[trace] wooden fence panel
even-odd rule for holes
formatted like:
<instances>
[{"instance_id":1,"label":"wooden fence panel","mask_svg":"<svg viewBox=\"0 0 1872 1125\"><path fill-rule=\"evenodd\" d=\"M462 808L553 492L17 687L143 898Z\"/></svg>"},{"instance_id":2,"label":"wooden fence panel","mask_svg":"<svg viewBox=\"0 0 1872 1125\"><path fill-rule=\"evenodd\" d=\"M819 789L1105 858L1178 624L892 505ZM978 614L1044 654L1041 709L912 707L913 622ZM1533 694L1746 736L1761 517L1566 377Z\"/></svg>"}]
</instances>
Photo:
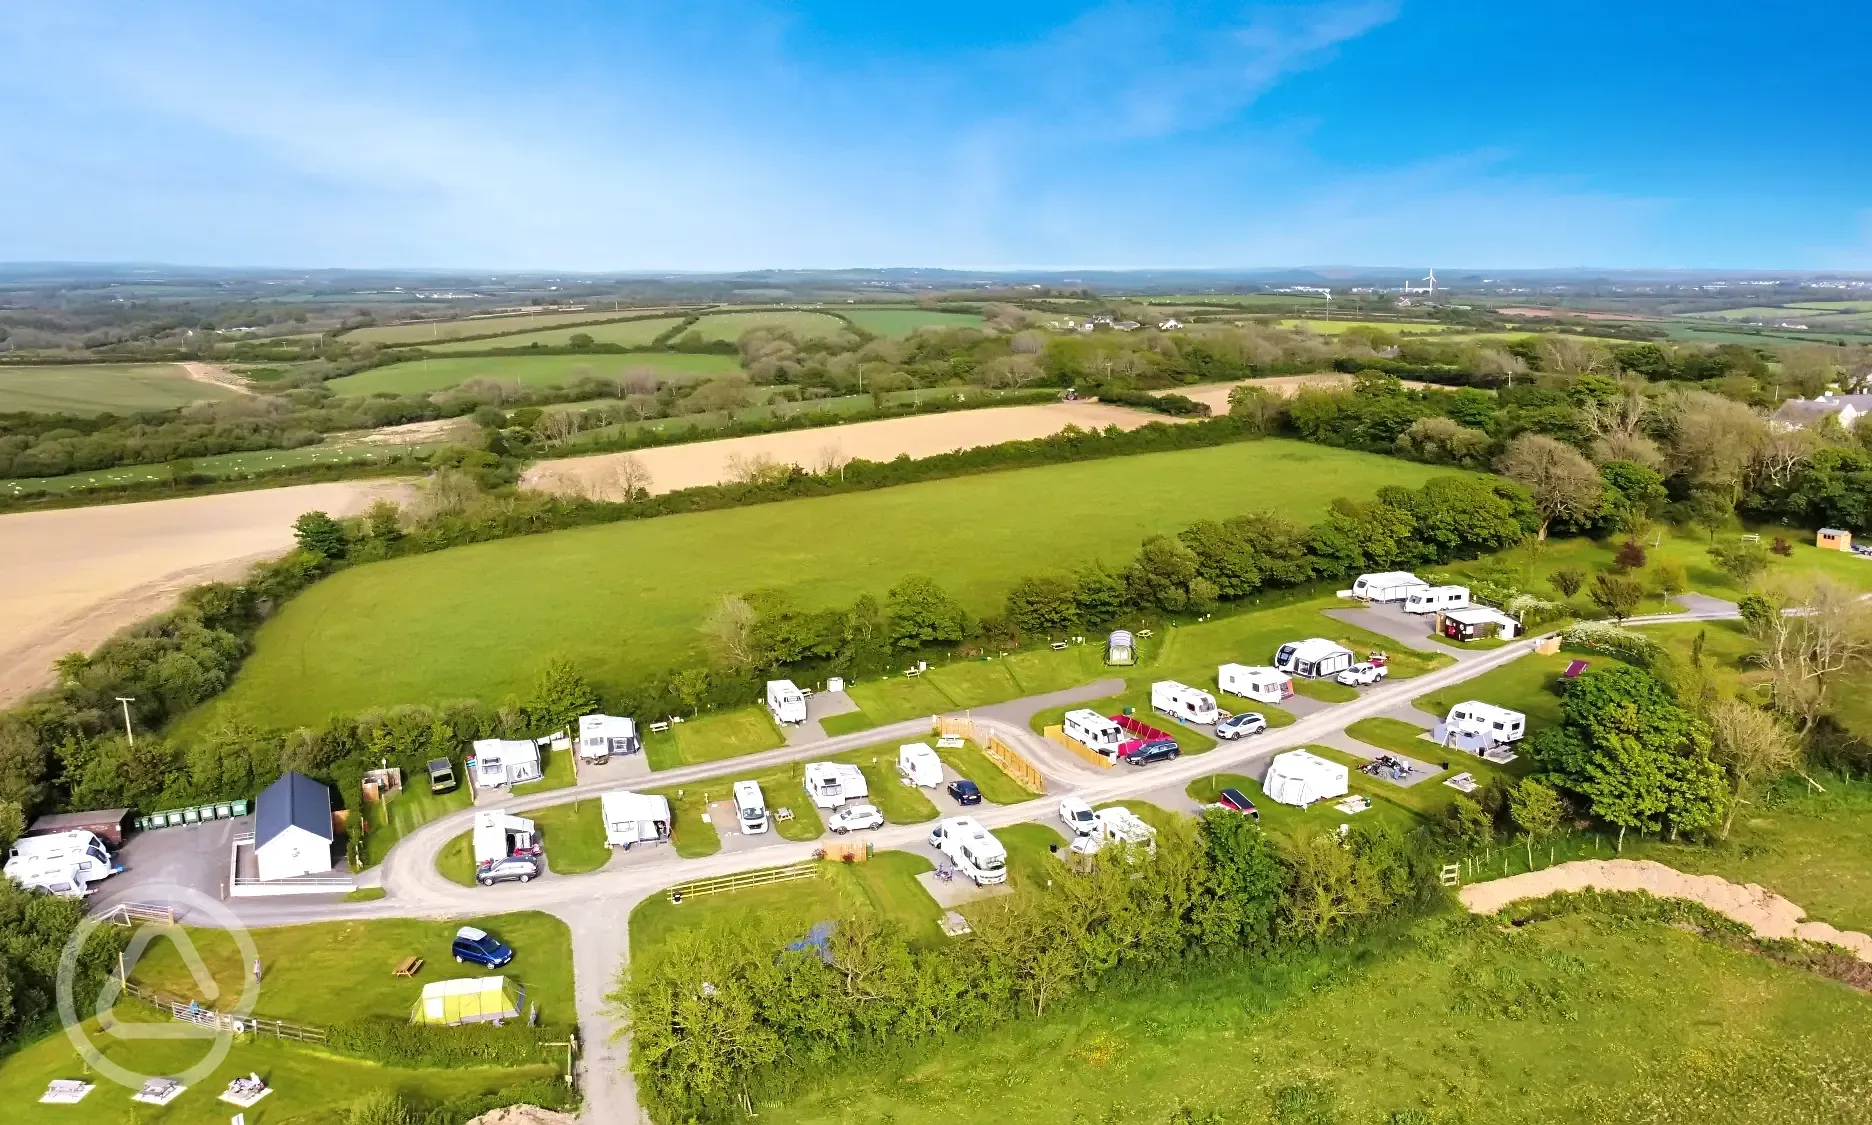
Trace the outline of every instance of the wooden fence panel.
<instances>
[{"instance_id":1,"label":"wooden fence panel","mask_svg":"<svg viewBox=\"0 0 1872 1125\"><path fill-rule=\"evenodd\" d=\"M1027 758L997 735L991 735L984 749L984 754L1018 784L1037 795L1046 793L1044 779L1038 768Z\"/></svg>"},{"instance_id":2,"label":"wooden fence panel","mask_svg":"<svg viewBox=\"0 0 1872 1125\"><path fill-rule=\"evenodd\" d=\"M1103 768L1113 768L1116 762L1093 751L1079 742L1064 735L1062 726L1055 725L1046 727L1044 732L1047 738L1067 749L1091 764Z\"/></svg>"}]
</instances>

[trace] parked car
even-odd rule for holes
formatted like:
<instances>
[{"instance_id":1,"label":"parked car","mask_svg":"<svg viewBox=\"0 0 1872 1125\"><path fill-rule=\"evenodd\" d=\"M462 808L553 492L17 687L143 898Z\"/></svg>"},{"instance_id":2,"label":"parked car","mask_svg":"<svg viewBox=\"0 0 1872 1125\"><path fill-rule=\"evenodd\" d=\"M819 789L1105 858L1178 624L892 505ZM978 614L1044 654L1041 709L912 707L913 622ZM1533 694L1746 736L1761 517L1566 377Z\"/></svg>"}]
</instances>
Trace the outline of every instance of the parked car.
<instances>
[{"instance_id":1,"label":"parked car","mask_svg":"<svg viewBox=\"0 0 1872 1125\"><path fill-rule=\"evenodd\" d=\"M965 779L957 779L946 786L947 793L960 805L972 805L981 803L983 797L977 784L971 780Z\"/></svg>"},{"instance_id":2,"label":"parked car","mask_svg":"<svg viewBox=\"0 0 1872 1125\"><path fill-rule=\"evenodd\" d=\"M1140 766L1162 761L1175 759L1180 756L1180 748L1176 742L1166 739L1157 739L1145 743L1124 757L1125 761L1134 766Z\"/></svg>"},{"instance_id":3,"label":"parked car","mask_svg":"<svg viewBox=\"0 0 1872 1125\"><path fill-rule=\"evenodd\" d=\"M1351 666L1338 674L1334 679L1340 684L1350 686L1369 686L1388 676L1388 665L1369 662L1361 662Z\"/></svg>"},{"instance_id":4,"label":"parked car","mask_svg":"<svg viewBox=\"0 0 1872 1125\"><path fill-rule=\"evenodd\" d=\"M1094 831L1097 826L1097 820L1093 810L1088 803L1077 797L1068 796L1062 799L1059 806L1059 818L1078 836L1084 836Z\"/></svg>"},{"instance_id":5,"label":"parked car","mask_svg":"<svg viewBox=\"0 0 1872 1125\"><path fill-rule=\"evenodd\" d=\"M466 926L459 929L453 941L452 952L456 963L468 963L493 968L502 967L513 960L514 951L508 946L483 930Z\"/></svg>"},{"instance_id":6,"label":"parked car","mask_svg":"<svg viewBox=\"0 0 1872 1125\"><path fill-rule=\"evenodd\" d=\"M541 861L538 857L514 855L503 859L493 860L481 865L476 872L476 879L483 886L491 886L500 882L512 881L527 882L541 873Z\"/></svg>"},{"instance_id":7,"label":"parked car","mask_svg":"<svg viewBox=\"0 0 1872 1125\"><path fill-rule=\"evenodd\" d=\"M829 828L836 833L844 833L855 830L882 828L885 822L884 814L872 804L851 804L841 808L829 818Z\"/></svg>"},{"instance_id":8,"label":"parked car","mask_svg":"<svg viewBox=\"0 0 1872 1125\"><path fill-rule=\"evenodd\" d=\"M1258 820L1258 810L1250 798L1236 788L1230 787L1222 790L1218 793L1217 805L1224 809L1237 812Z\"/></svg>"},{"instance_id":9,"label":"parked car","mask_svg":"<svg viewBox=\"0 0 1872 1125\"><path fill-rule=\"evenodd\" d=\"M1264 732L1268 728L1265 718L1261 713L1243 712L1231 716L1217 723L1214 729L1216 737L1223 740L1231 740Z\"/></svg>"}]
</instances>

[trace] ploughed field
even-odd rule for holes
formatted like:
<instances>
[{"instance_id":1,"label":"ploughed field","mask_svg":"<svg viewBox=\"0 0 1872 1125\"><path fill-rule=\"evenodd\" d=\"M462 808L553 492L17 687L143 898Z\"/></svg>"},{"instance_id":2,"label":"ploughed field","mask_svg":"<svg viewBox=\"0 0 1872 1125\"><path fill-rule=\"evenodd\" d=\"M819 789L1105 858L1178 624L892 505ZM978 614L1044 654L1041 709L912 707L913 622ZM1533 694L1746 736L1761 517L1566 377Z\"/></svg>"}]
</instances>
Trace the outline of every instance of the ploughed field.
<instances>
[{"instance_id":1,"label":"ploughed field","mask_svg":"<svg viewBox=\"0 0 1872 1125\"><path fill-rule=\"evenodd\" d=\"M603 687L686 662L700 652L700 627L722 596L766 588L786 589L805 607L845 605L866 592L880 597L907 573L928 573L975 613L997 612L1010 584L1028 574L1098 558L1121 564L1151 534L1172 533L1200 519L1271 509L1299 522L1312 522L1337 496L1368 497L1384 484L1416 485L1438 470L1389 458L1282 440L999 472L844 495L626 522L474 545L346 570L304 592L264 626L235 684L210 707L245 706L274 725L306 723L370 706L523 695L547 658L564 654Z\"/></svg>"}]
</instances>

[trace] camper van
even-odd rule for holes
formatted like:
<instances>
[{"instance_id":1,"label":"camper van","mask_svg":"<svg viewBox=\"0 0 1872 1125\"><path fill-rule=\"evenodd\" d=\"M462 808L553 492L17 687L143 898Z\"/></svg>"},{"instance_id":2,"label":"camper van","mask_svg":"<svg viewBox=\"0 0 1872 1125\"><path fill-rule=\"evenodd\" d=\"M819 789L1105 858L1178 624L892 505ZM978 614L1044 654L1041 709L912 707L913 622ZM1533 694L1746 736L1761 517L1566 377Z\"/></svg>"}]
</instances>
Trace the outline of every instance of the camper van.
<instances>
[{"instance_id":1,"label":"camper van","mask_svg":"<svg viewBox=\"0 0 1872 1125\"><path fill-rule=\"evenodd\" d=\"M1068 738L1081 744L1094 752L1114 759L1121 746L1130 738L1115 720L1089 708L1080 708L1066 712L1062 721L1062 733Z\"/></svg>"},{"instance_id":2,"label":"camper van","mask_svg":"<svg viewBox=\"0 0 1872 1125\"><path fill-rule=\"evenodd\" d=\"M909 783L917 787L930 788L938 787L943 781L943 768L940 758L932 748L923 743L903 744L899 747L898 768L900 775Z\"/></svg>"},{"instance_id":3,"label":"camper van","mask_svg":"<svg viewBox=\"0 0 1872 1125\"><path fill-rule=\"evenodd\" d=\"M82 897L90 893L89 884L122 871L122 867L115 864L102 841L95 833L83 829L23 838L12 844L3 873L24 888L43 890L67 896Z\"/></svg>"},{"instance_id":4,"label":"camper van","mask_svg":"<svg viewBox=\"0 0 1872 1125\"><path fill-rule=\"evenodd\" d=\"M1354 581L1351 592L1354 597L1371 602L1406 601L1413 590L1429 587L1429 583L1409 572L1383 572L1361 575Z\"/></svg>"},{"instance_id":5,"label":"camper van","mask_svg":"<svg viewBox=\"0 0 1872 1125\"><path fill-rule=\"evenodd\" d=\"M962 873L979 886L1002 883L1007 880L1006 861L1007 853L1002 844L972 817L957 817L942 820L929 838L930 845L940 851Z\"/></svg>"},{"instance_id":6,"label":"camper van","mask_svg":"<svg viewBox=\"0 0 1872 1125\"><path fill-rule=\"evenodd\" d=\"M868 797L868 785L859 766L846 763L815 762L804 765L804 789L817 808L828 810L837 808L849 800Z\"/></svg>"},{"instance_id":7,"label":"camper van","mask_svg":"<svg viewBox=\"0 0 1872 1125\"><path fill-rule=\"evenodd\" d=\"M1467 587L1450 585L1446 586L1429 586L1412 589L1406 597L1404 607L1406 612L1415 614L1432 613L1447 609L1468 607L1470 603L1470 592Z\"/></svg>"},{"instance_id":8,"label":"camper van","mask_svg":"<svg viewBox=\"0 0 1872 1125\"><path fill-rule=\"evenodd\" d=\"M1312 638L1282 645L1277 652L1274 663L1278 669L1306 678L1318 678L1332 676L1352 666L1355 654L1336 643L1324 638Z\"/></svg>"},{"instance_id":9,"label":"camper van","mask_svg":"<svg viewBox=\"0 0 1872 1125\"><path fill-rule=\"evenodd\" d=\"M791 680L767 681L766 696L767 706L775 722L782 725L803 723L807 719L805 696Z\"/></svg>"},{"instance_id":10,"label":"camper van","mask_svg":"<svg viewBox=\"0 0 1872 1125\"><path fill-rule=\"evenodd\" d=\"M1218 681L1221 692L1266 703L1278 704L1294 695L1291 677L1279 669L1262 666L1246 666L1238 664L1223 664L1218 669Z\"/></svg>"},{"instance_id":11,"label":"camper van","mask_svg":"<svg viewBox=\"0 0 1872 1125\"><path fill-rule=\"evenodd\" d=\"M1215 700L1210 693L1173 681L1158 681L1151 685L1151 702L1154 710L1185 722L1201 725L1213 724L1218 716Z\"/></svg>"},{"instance_id":12,"label":"camper van","mask_svg":"<svg viewBox=\"0 0 1872 1125\"><path fill-rule=\"evenodd\" d=\"M741 832L745 835L762 834L769 830L769 820L763 794L758 783L753 781L741 781L734 784L732 790Z\"/></svg>"}]
</instances>

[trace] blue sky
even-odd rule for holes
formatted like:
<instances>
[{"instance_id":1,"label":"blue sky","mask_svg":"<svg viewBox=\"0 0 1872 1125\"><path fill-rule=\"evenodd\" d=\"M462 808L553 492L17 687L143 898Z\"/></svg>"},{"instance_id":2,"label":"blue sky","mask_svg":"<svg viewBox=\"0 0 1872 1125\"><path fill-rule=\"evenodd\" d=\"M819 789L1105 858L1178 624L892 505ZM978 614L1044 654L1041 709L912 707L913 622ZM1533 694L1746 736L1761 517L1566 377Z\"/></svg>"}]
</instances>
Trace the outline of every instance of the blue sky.
<instances>
[{"instance_id":1,"label":"blue sky","mask_svg":"<svg viewBox=\"0 0 1872 1125\"><path fill-rule=\"evenodd\" d=\"M1866 114L1872 3L1826 0L1799 6L1646 0L1515 3L1510 0L1349 0L1320 3L758 3L235 3L9 0L0 34L0 258L237 265L606 270L872 266L1029 267L1254 267L1328 265L1872 269L1872 130Z\"/></svg>"}]
</instances>

